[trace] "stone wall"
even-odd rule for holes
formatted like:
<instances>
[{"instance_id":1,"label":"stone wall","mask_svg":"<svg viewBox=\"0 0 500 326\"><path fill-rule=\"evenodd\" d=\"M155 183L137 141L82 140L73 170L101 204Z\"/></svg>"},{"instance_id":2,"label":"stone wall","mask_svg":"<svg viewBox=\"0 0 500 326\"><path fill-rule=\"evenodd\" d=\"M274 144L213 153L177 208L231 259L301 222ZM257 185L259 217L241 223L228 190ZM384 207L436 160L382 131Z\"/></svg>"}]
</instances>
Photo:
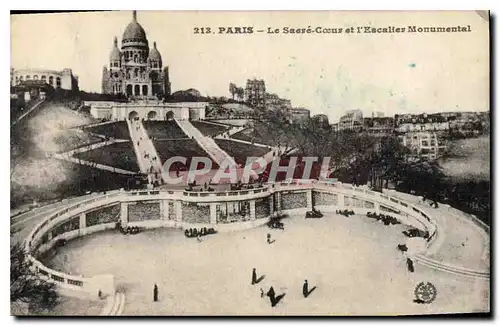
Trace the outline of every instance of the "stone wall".
<instances>
[{"instance_id":1,"label":"stone wall","mask_svg":"<svg viewBox=\"0 0 500 326\"><path fill-rule=\"evenodd\" d=\"M120 205L118 204L116 205L110 206L100 209L89 212L86 215L86 227L101 224L113 222L118 222L120 219Z\"/></svg>"},{"instance_id":2,"label":"stone wall","mask_svg":"<svg viewBox=\"0 0 500 326\"><path fill-rule=\"evenodd\" d=\"M313 202L315 206L320 206L329 205L338 206L338 195L336 194L330 194L321 192L313 191Z\"/></svg>"},{"instance_id":3,"label":"stone wall","mask_svg":"<svg viewBox=\"0 0 500 326\"><path fill-rule=\"evenodd\" d=\"M79 216L77 216L60 224L52 229L52 237L55 237L61 234L75 230L79 229L79 224L80 220Z\"/></svg>"},{"instance_id":4,"label":"stone wall","mask_svg":"<svg viewBox=\"0 0 500 326\"><path fill-rule=\"evenodd\" d=\"M147 203L139 202L137 203L128 205L128 221L132 222L134 221L157 220L161 219L160 210L160 202Z\"/></svg>"},{"instance_id":5,"label":"stone wall","mask_svg":"<svg viewBox=\"0 0 500 326\"><path fill-rule=\"evenodd\" d=\"M255 214L257 219L269 217L270 213L270 208L269 199L267 198L260 198L262 199L257 199L255 203Z\"/></svg>"},{"instance_id":6,"label":"stone wall","mask_svg":"<svg viewBox=\"0 0 500 326\"><path fill-rule=\"evenodd\" d=\"M281 197L282 209L284 210L300 208L306 208L307 206L307 195L304 191L303 193L282 193Z\"/></svg>"},{"instance_id":7,"label":"stone wall","mask_svg":"<svg viewBox=\"0 0 500 326\"><path fill-rule=\"evenodd\" d=\"M210 223L210 209L209 205L203 205L195 203L183 202L182 205L182 221L189 223Z\"/></svg>"}]
</instances>

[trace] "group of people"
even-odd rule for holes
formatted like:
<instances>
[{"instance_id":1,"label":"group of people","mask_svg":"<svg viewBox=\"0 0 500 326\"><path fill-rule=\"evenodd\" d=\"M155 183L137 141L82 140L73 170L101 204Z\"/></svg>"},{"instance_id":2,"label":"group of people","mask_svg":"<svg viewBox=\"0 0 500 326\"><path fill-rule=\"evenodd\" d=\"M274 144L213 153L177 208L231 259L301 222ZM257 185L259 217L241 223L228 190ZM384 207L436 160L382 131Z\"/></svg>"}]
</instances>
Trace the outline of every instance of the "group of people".
<instances>
[{"instance_id":1,"label":"group of people","mask_svg":"<svg viewBox=\"0 0 500 326\"><path fill-rule=\"evenodd\" d=\"M378 214L370 212L368 212L367 215L367 217L376 219L377 221L381 221L385 224L383 225L392 225L401 224L396 218L388 215L382 214Z\"/></svg>"},{"instance_id":2,"label":"group of people","mask_svg":"<svg viewBox=\"0 0 500 326\"><path fill-rule=\"evenodd\" d=\"M433 200L429 202L430 206L436 208L440 207L439 206L436 200ZM425 195L422 199L423 202L426 202L426 198Z\"/></svg>"},{"instance_id":3,"label":"group of people","mask_svg":"<svg viewBox=\"0 0 500 326\"><path fill-rule=\"evenodd\" d=\"M416 237L421 237L425 239L428 239L429 237L429 232L427 231L423 231L419 229L415 228L413 228L411 229L402 231L402 233L406 236L411 238Z\"/></svg>"},{"instance_id":4,"label":"group of people","mask_svg":"<svg viewBox=\"0 0 500 326\"><path fill-rule=\"evenodd\" d=\"M213 228L208 228L204 227L199 230L195 228L190 228L185 230L185 236L189 238L191 238L203 236L217 233L215 229Z\"/></svg>"},{"instance_id":5,"label":"group of people","mask_svg":"<svg viewBox=\"0 0 500 326\"><path fill-rule=\"evenodd\" d=\"M126 226L124 227L121 222L118 222L116 226L120 233L128 235L129 234L137 234L141 232L143 230L138 226Z\"/></svg>"},{"instance_id":6,"label":"group of people","mask_svg":"<svg viewBox=\"0 0 500 326\"><path fill-rule=\"evenodd\" d=\"M323 217L323 213L320 212L320 211L313 208L312 210L307 212L305 218L321 218Z\"/></svg>"},{"instance_id":7,"label":"group of people","mask_svg":"<svg viewBox=\"0 0 500 326\"><path fill-rule=\"evenodd\" d=\"M262 299L266 295L269 299L272 307L276 306L287 293L284 293L277 295L272 285L269 289L265 294L263 289L260 287L261 297ZM316 286L310 289L307 279L305 279L302 288L302 293L305 299L316 289ZM259 283L264 279L265 275L260 276L262 277L257 278L256 268L253 268L252 273L252 280L250 284L255 285Z\"/></svg>"},{"instance_id":8,"label":"group of people","mask_svg":"<svg viewBox=\"0 0 500 326\"><path fill-rule=\"evenodd\" d=\"M346 217L348 217L355 214L353 210L349 210L346 209L342 210L336 210L336 214L338 214L342 215Z\"/></svg>"}]
</instances>

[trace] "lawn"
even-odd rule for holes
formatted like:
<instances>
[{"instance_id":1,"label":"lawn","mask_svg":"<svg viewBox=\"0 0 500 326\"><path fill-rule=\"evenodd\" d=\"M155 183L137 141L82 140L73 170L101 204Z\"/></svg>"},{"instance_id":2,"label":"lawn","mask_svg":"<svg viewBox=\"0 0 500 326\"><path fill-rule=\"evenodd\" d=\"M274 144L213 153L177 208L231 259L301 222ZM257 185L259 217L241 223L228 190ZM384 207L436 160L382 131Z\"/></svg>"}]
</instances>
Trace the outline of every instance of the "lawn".
<instances>
[{"instance_id":1,"label":"lawn","mask_svg":"<svg viewBox=\"0 0 500 326\"><path fill-rule=\"evenodd\" d=\"M153 137L157 139L177 139L188 138L186 134L182 130L175 121L144 121L143 124L147 132L149 137Z\"/></svg>"},{"instance_id":2,"label":"lawn","mask_svg":"<svg viewBox=\"0 0 500 326\"><path fill-rule=\"evenodd\" d=\"M84 146L93 144L98 143L104 140L84 130L68 129L63 131L55 136L53 140L55 144L59 147L59 151L63 152L78 148Z\"/></svg>"},{"instance_id":3,"label":"lawn","mask_svg":"<svg viewBox=\"0 0 500 326\"><path fill-rule=\"evenodd\" d=\"M106 146L101 147L88 151L74 154L74 157L89 161L98 163L134 172L140 171L137 161L133 146L131 142L125 142L123 143L116 143Z\"/></svg>"},{"instance_id":4,"label":"lawn","mask_svg":"<svg viewBox=\"0 0 500 326\"><path fill-rule=\"evenodd\" d=\"M490 137L488 136L475 138L466 139L455 141L450 143L448 157L441 159L439 163L443 168L446 175L460 179L469 179L490 180L490 174L491 170L490 161Z\"/></svg>"},{"instance_id":5,"label":"lawn","mask_svg":"<svg viewBox=\"0 0 500 326\"><path fill-rule=\"evenodd\" d=\"M210 157L198 144L195 140L189 139L179 139L177 140L154 140L153 142L158 154L163 165L167 159L171 157L176 156L186 157L187 161L186 162L187 167L183 164L179 162L176 162L172 164L169 170L174 171L178 169L182 170L190 167L192 157ZM212 168L214 169L218 168L218 165L212 161Z\"/></svg>"},{"instance_id":6,"label":"lawn","mask_svg":"<svg viewBox=\"0 0 500 326\"><path fill-rule=\"evenodd\" d=\"M221 139L216 139L215 141L219 147L228 153L228 154L235 159L236 163L244 165L246 163L247 157L260 157L264 155L270 151L270 149L249 144L237 142L229 140Z\"/></svg>"},{"instance_id":7,"label":"lawn","mask_svg":"<svg viewBox=\"0 0 500 326\"><path fill-rule=\"evenodd\" d=\"M110 123L87 128L84 127L84 130L112 138L119 139L131 139L126 121L118 121L116 122Z\"/></svg>"},{"instance_id":8,"label":"lawn","mask_svg":"<svg viewBox=\"0 0 500 326\"><path fill-rule=\"evenodd\" d=\"M100 191L118 189L126 187L130 176L103 170L84 165L56 159L50 158L24 165L18 167L11 183L11 207L15 207L24 203L30 203L35 199L38 201L50 200L78 195L82 195L87 191Z\"/></svg>"},{"instance_id":9,"label":"lawn","mask_svg":"<svg viewBox=\"0 0 500 326\"><path fill-rule=\"evenodd\" d=\"M262 144L274 146L278 145L278 140L280 139L280 135L275 131L269 129L263 124L256 121L253 127L245 129L231 136L231 138Z\"/></svg>"},{"instance_id":10,"label":"lawn","mask_svg":"<svg viewBox=\"0 0 500 326\"><path fill-rule=\"evenodd\" d=\"M191 124L197 128L203 135L208 136L214 137L215 136L223 133L230 129L228 126L215 125L215 124L203 122L201 121L191 121Z\"/></svg>"}]
</instances>

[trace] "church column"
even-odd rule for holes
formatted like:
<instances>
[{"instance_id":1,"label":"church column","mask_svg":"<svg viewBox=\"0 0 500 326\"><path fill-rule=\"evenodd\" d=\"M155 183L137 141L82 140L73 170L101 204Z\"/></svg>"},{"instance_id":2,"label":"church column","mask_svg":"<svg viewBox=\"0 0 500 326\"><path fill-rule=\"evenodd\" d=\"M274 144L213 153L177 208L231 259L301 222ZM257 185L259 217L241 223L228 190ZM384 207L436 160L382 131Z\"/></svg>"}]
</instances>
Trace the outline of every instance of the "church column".
<instances>
[{"instance_id":1,"label":"church column","mask_svg":"<svg viewBox=\"0 0 500 326\"><path fill-rule=\"evenodd\" d=\"M269 214L272 216L274 213L274 194L271 194L270 198L269 196Z\"/></svg>"},{"instance_id":2,"label":"church column","mask_svg":"<svg viewBox=\"0 0 500 326\"><path fill-rule=\"evenodd\" d=\"M276 198L276 202L277 208L276 206L276 211L280 213L281 211L282 206L281 203L281 192L276 192L275 194Z\"/></svg>"},{"instance_id":3,"label":"church column","mask_svg":"<svg viewBox=\"0 0 500 326\"><path fill-rule=\"evenodd\" d=\"M345 205L345 196L342 194L338 194L338 204L339 208L346 208L344 207Z\"/></svg>"},{"instance_id":4,"label":"church column","mask_svg":"<svg viewBox=\"0 0 500 326\"><path fill-rule=\"evenodd\" d=\"M256 201L254 200L250 200L250 218L251 220L255 220L256 218L256 211L255 207L256 205Z\"/></svg>"},{"instance_id":5,"label":"church column","mask_svg":"<svg viewBox=\"0 0 500 326\"><path fill-rule=\"evenodd\" d=\"M120 220L123 225L126 225L128 222L128 203L126 202L121 202Z\"/></svg>"},{"instance_id":6,"label":"church column","mask_svg":"<svg viewBox=\"0 0 500 326\"><path fill-rule=\"evenodd\" d=\"M312 190L307 190L306 194L307 198L307 208L308 210L312 210L313 208L313 199Z\"/></svg>"},{"instance_id":7,"label":"church column","mask_svg":"<svg viewBox=\"0 0 500 326\"><path fill-rule=\"evenodd\" d=\"M161 201L160 202L160 213L162 217L163 220L168 220L169 218L169 201L167 200L163 200Z\"/></svg>"},{"instance_id":8,"label":"church column","mask_svg":"<svg viewBox=\"0 0 500 326\"><path fill-rule=\"evenodd\" d=\"M216 203L210 203L210 224L217 224L217 208Z\"/></svg>"},{"instance_id":9,"label":"church column","mask_svg":"<svg viewBox=\"0 0 500 326\"><path fill-rule=\"evenodd\" d=\"M81 213L79 219L79 229L80 235L84 235L85 232L84 231L86 227L86 213Z\"/></svg>"}]
</instances>

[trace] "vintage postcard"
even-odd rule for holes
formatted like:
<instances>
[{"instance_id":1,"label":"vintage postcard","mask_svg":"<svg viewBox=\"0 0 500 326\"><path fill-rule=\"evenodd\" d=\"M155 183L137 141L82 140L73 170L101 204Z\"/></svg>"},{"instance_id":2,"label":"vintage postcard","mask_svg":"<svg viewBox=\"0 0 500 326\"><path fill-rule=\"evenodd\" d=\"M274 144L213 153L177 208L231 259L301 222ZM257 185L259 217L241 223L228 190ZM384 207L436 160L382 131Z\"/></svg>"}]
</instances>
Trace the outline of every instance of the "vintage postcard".
<instances>
[{"instance_id":1,"label":"vintage postcard","mask_svg":"<svg viewBox=\"0 0 500 326\"><path fill-rule=\"evenodd\" d=\"M387 316L472 313L490 315L490 140L490 13L485 11L220 11L98 11L30 14L11 13L10 123L11 135L10 170L11 314L18 316L275 316Z\"/></svg>"}]
</instances>

